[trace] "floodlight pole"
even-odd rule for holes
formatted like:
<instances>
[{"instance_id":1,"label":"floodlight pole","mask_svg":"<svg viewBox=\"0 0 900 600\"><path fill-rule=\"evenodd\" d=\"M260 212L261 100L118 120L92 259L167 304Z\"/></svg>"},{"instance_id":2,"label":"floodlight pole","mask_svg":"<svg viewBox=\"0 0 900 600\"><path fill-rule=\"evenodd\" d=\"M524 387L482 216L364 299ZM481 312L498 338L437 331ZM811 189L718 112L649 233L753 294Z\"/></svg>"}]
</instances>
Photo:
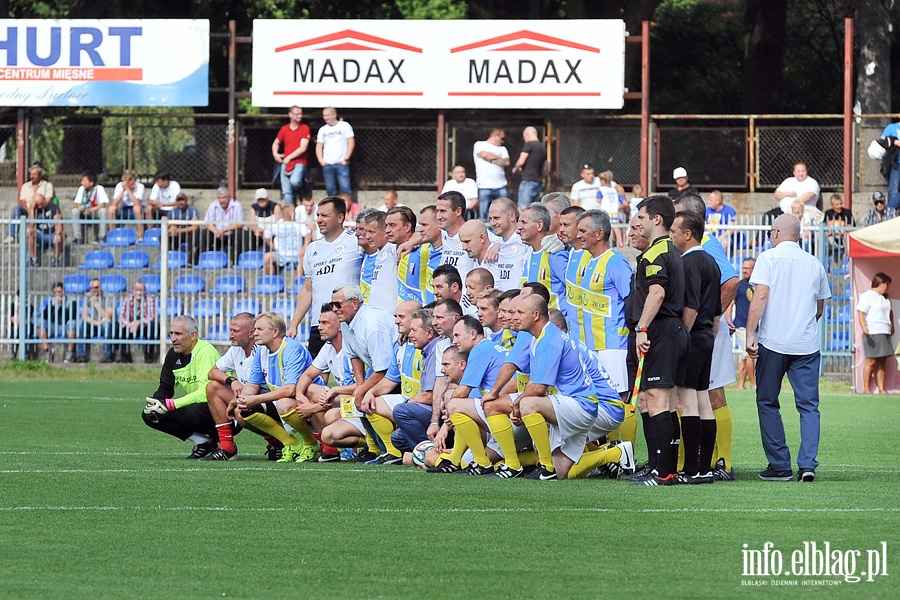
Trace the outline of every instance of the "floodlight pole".
<instances>
[{"instance_id":1,"label":"floodlight pole","mask_svg":"<svg viewBox=\"0 0 900 600\"><path fill-rule=\"evenodd\" d=\"M844 23L845 28L844 51L844 102L843 109L844 117L843 128L844 164L843 173L844 195L844 207L852 211L853 173L853 117L852 113L853 97L853 18L845 18Z\"/></svg>"},{"instance_id":2,"label":"floodlight pole","mask_svg":"<svg viewBox=\"0 0 900 600\"><path fill-rule=\"evenodd\" d=\"M649 175L650 127L650 21L643 21L641 35L642 55L641 78L642 83L641 96L641 125L640 160L640 180L645 196L650 194Z\"/></svg>"}]
</instances>

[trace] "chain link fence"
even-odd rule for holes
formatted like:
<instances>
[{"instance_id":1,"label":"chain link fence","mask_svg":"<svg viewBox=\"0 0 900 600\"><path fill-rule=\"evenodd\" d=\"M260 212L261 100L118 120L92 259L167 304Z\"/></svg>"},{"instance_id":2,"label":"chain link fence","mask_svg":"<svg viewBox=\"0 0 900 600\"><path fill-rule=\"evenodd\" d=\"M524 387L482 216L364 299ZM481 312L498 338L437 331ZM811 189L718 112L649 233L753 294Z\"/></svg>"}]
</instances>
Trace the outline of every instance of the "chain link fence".
<instances>
[{"instance_id":1,"label":"chain link fence","mask_svg":"<svg viewBox=\"0 0 900 600\"><path fill-rule=\"evenodd\" d=\"M757 161L757 188L774 189L786 178L791 176L793 165L797 162L806 162L810 176L816 180L823 189L843 187L843 126L759 126L757 130L756 151Z\"/></svg>"},{"instance_id":2,"label":"chain link fence","mask_svg":"<svg viewBox=\"0 0 900 600\"><path fill-rule=\"evenodd\" d=\"M667 190L674 186L672 171L678 167L684 167L688 172L690 181L693 185L705 189L746 189L749 184L748 153L748 130L744 127L687 127L670 124L658 126L656 138L657 160L654 181L657 190Z\"/></svg>"},{"instance_id":3,"label":"chain link fence","mask_svg":"<svg viewBox=\"0 0 900 600\"><path fill-rule=\"evenodd\" d=\"M584 164L593 164L597 173L607 170L611 170L617 183L629 187L638 183L640 178L640 125L624 126L613 124L609 126L588 126L568 125L559 127L556 132L553 172L554 182L565 190L579 179L581 169Z\"/></svg>"}]
</instances>

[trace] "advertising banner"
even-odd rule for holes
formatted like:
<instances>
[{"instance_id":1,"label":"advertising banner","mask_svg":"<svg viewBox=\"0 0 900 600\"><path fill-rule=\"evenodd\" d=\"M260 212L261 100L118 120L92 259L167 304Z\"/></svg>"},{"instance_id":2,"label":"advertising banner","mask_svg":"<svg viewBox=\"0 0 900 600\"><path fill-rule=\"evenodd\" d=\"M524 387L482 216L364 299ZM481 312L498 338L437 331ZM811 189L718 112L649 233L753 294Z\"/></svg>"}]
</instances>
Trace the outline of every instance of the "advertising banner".
<instances>
[{"instance_id":1,"label":"advertising banner","mask_svg":"<svg viewBox=\"0 0 900 600\"><path fill-rule=\"evenodd\" d=\"M0 20L0 106L206 106L208 102L209 26L208 20Z\"/></svg>"},{"instance_id":2,"label":"advertising banner","mask_svg":"<svg viewBox=\"0 0 900 600\"><path fill-rule=\"evenodd\" d=\"M625 28L622 20L510 21L408 21L255 20L253 32L253 72L252 99L254 106L281 107L296 105L389 108L592 108L617 109L623 106Z\"/></svg>"}]
</instances>

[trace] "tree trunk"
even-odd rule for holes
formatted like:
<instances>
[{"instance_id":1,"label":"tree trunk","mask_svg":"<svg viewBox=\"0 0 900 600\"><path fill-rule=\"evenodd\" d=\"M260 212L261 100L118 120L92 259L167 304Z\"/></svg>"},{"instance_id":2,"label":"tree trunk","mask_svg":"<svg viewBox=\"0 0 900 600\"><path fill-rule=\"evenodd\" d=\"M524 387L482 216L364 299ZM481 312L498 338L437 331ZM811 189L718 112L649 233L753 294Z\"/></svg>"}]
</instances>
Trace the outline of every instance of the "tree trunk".
<instances>
[{"instance_id":1,"label":"tree trunk","mask_svg":"<svg viewBox=\"0 0 900 600\"><path fill-rule=\"evenodd\" d=\"M891 17L887 0L859 0L854 25L854 30L859 50L855 68L857 75L856 100L863 114L889 113L891 108ZM871 120L867 125L883 124L884 118Z\"/></svg>"},{"instance_id":2,"label":"tree trunk","mask_svg":"<svg viewBox=\"0 0 900 600\"><path fill-rule=\"evenodd\" d=\"M746 113L760 113L779 112L783 88L783 79L782 75L786 36L787 0L748 0L746 8L746 20L744 75L744 95L743 108Z\"/></svg>"}]
</instances>

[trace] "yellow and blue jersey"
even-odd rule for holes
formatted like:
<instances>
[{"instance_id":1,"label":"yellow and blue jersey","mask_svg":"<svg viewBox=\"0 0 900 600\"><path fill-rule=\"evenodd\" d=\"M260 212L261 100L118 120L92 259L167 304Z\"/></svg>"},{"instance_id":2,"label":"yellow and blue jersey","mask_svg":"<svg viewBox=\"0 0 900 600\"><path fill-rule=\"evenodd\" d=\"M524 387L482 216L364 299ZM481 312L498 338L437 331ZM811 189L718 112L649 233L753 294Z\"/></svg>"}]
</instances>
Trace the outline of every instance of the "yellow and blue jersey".
<instances>
[{"instance_id":1,"label":"yellow and blue jersey","mask_svg":"<svg viewBox=\"0 0 900 600\"><path fill-rule=\"evenodd\" d=\"M550 293L550 299L549 308L557 308L562 311L564 315L568 316L568 304L565 298L565 275L568 258L567 250L561 250L552 254L543 250L535 251L528 247L526 251L526 256L521 283L538 282L545 286Z\"/></svg>"},{"instance_id":2,"label":"yellow and blue jersey","mask_svg":"<svg viewBox=\"0 0 900 600\"><path fill-rule=\"evenodd\" d=\"M422 374L424 366L422 351L415 348L412 343L408 342L398 348L396 355L396 361L399 368L401 380L401 393L406 400L408 400L420 392L422 385Z\"/></svg>"},{"instance_id":3,"label":"yellow and blue jersey","mask_svg":"<svg viewBox=\"0 0 900 600\"><path fill-rule=\"evenodd\" d=\"M504 347L485 338L469 352L465 370L459 384L478 391L483 394L492 388L503 365L506 360L508 353Z\"/></svg>"},{"instance_id":4,"label":"yellow and blue jersey","mask_svg":"<svg viewBox=\"0 0 900 600\"><path fill-rule=\"evenodd\" d=\"M363 302L368 303L371 293L372 284L374 276L376 261L379 252L362 255L362 260L359 285L363 298Z\"/></svg>"},{"instance_id":5,"label":"yellow and blue jersey","mask_svg":"<svg viewBox=\"0 0 900 600\"><path fill-rule=\"evenodd\" d=\"M430 243L426 243L401 258L398 267L398 303L408 300L415 300L424 305L434 301L432 278L433 271L439 266L442 253L440 248L433 248Z\"/></svg>"},{"instance_id":6,"label":"yellow and blue jersey","mask_svg":"<svg viewBox=\"0 0 900 600\"><path fill-rule=\"evenodd\" d=\"M532 383L548 386L548 394L557 393L575 399L585 411L596 415L598 399L592 378L588 373L588 365L576 346L564 332L552 323L547 323L543 330L530 344L531 371L530 376Z\"/></svg>"},{"instance_id":7,"label":"yellow and blue jersey","mask_svg":"<svg viewBox=\"0 0 900 600\"><path fill-rule=\"evenodd\" d=\"M266 346L256 345L253 350L253 360L248 379L250 383L260 385L266 384L270 390L274 390L284 385L296 384L302 374L313 362L311 355L303 345L294 338L286 337L277 351L271 353Z\"/></svg>"},{"instance_id":8,"label":"yellow and blue jersey","mask_svg":"<svg viewBox=\"0 0 900 600\"><path fill-rule=\"evenodd\" d=\"M566 315L570 334L581 339L588 348L596 350L616 349L623 350L627 349L628 330L625 318L625 299L630 294L632 269L629 263L621 254L611 249L595 258L586 250L574 251L569 261L566 272L566 294L571 313Z\"/></svg>"}]
</instances>

